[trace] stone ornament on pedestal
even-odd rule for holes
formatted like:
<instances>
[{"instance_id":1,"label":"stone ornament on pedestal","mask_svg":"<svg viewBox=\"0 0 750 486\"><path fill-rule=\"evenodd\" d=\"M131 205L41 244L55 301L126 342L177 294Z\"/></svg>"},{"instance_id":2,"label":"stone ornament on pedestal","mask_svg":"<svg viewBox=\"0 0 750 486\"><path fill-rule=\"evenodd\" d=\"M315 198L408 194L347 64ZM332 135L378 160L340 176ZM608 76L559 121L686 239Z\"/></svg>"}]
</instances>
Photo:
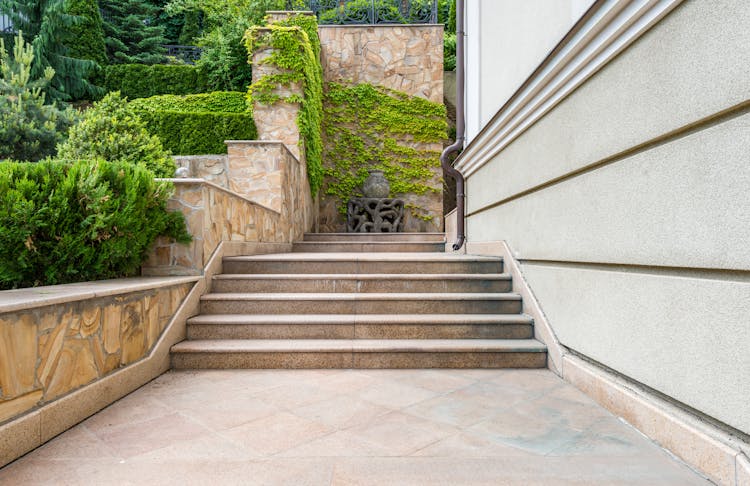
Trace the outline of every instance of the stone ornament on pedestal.
<instances>
[{"instance_id":1,"label":"stone ornament on pedestal","mask_svg":"<svg viewBox=\"0 0 750 486\"><path fill-rule=\"evenodd\" d=\"M398 232L402 231L404 208L404 201L400 199L378 198L353 198L349 200L347 207L347 232L373 233L380 232Z\"/></svg>"},{"instance_id":2,"label":"stone ornament on pedestal","mask_svg":"<svg viewBox=\"0 0 750 486\"><path fill-rule=\"evenodd\" d=\"M366 198L387 198L390 193L390 185L387 179L386 179L382 170L374 170L368 170L369 175L363 184L362 191Z\"/></svg>"}]
</instances>

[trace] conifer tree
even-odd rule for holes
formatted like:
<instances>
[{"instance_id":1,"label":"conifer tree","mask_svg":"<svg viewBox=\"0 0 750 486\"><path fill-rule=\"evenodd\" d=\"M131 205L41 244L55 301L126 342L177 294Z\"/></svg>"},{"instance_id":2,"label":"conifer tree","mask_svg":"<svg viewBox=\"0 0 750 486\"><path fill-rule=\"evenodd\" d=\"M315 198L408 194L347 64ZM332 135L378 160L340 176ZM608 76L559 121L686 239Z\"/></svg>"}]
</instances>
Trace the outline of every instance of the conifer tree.
<instances>
[{"instance_id":1,"label":"conifer tree","mask_svg":"<svg viewBox=\"0 0 750 486\"><path fill-rule=\"evenodd\" d=\"M66 30L79 23L79 18L64 11L64 0L0 0L0 11L9 17L16 29L23 32L25 40L31 44L34 52L34 62L31 67L31 76L36 79L43 77L47 67L54 68L55 75L45 90L48 101L79 99L98 92L96 88L87 80L87 76L96 65L93 61L71 57L65 44L66 38Z\"/></svg>"},{"instance_id":2,"label":"conifer tree","mask_svg":"<svg viewBox=\"0 0 750 486\"><path fill-rule=\"evenodd\" d=\"M100 0L100 6L104 14L104 31L107 37L106 42L109 61L116 64L127 63L156 64L165 61L165 52L161 45L168 43L164 37L164 27L156 23L159 9L151 3L144 0Z\"/></svg>"},{"instance_id":3,"label":"conifer tree","mask_svg":"<svg viewBox=\"0 0 750 486\"><path fill-rule=\"evenodd\" d=\"M80 21L68 29L69 34L67 42L69 49L69 54L73 57L91 60L102 66L107 65L107 60L102 21L97 0L66 0L66 10L68 14L79 16Z\"/></svg>"}]
</instances>

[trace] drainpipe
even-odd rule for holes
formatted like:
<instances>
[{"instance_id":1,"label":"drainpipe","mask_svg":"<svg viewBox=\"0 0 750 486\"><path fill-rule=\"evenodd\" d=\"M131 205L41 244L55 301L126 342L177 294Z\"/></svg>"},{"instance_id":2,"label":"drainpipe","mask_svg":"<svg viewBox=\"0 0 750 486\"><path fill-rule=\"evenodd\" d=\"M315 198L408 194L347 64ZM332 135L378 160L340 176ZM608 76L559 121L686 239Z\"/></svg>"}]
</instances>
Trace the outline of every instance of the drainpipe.
<instances>
[{"instance_id":1,"label":"drainpipe","mask_svg":"<svg viewBox=\"0 0 750 486\"><path fill-rule=\"evenodd\" d=\"M452 250L457 251L463 246L465 239L465 202L464 177L458 170L453 167L448 158L449 154L462 150L465 139L464 92L465 75L464 56L464 0L456 0L456 92L456 141L451 145L445 148L440 157L442 167L446 173L456 181L456 191L457 237Z\"/></svg>"}]
</instances>

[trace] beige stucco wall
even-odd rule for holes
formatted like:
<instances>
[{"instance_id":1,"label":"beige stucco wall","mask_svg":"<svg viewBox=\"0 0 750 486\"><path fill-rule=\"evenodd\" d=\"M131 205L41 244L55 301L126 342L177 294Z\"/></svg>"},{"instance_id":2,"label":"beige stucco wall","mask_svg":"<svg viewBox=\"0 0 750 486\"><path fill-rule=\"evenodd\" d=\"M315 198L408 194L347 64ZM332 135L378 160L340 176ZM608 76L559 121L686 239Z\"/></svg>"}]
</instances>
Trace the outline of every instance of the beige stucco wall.
<instances>
[{"instance_id":1,"label":"beige stucco wall","mask_svg":"<svg viewBox=\"0 0 750 486\"><path fill-rule=\"evenodd\" d=\"M750 13L743 0L722 0L714 2L686 1L467 180L469 241L507 240L562 345L746 434L750 432L750 320L750 224L750 166L747 161L750 148Z\"/></svg>"},{"instance_id":2,"label":"beige stucco wall","mask_svg":"<svg viewBox=\"0 0 750 486\"><path fill-rule=\"evenodd\" d=\"M472 0L466 4L466 46L467 66L466 70L467 140L471 140L541 62L593 2L593 0Z\"/></svg>"},{"instance_id":3,"label":"beige stucco wall","mask_svg":"<svg viewBox=\"0 0 750 486\"><path fill-rule=\"evenodd\" d=\"M383 25L346 25L340 26L322 25L318 28L321 44L321 60L325 80L349 84L366 83L383 86L427 99L437 103L443 103L443 25Z\"/></svg>"}]
</instances>

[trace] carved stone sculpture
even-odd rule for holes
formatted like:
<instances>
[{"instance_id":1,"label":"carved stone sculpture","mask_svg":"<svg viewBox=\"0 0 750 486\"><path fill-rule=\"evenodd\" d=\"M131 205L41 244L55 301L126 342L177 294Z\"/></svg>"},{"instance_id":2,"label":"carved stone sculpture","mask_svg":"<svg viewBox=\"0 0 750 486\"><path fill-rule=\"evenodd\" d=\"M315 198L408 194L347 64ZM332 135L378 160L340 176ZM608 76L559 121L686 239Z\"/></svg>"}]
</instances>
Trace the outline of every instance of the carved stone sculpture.
<instances>
[{"instance_id":1,"label":"carved stone sculpture","mask_svg":"<svg viewBox=\"0 0 750 486\"><path fill-rule=\"evenodd\" d=\"M354 232L370 233L378 232L397 232L402 231L404 207L404 201L400 199L378 198L353 198L349 200L347 207L347 232Z\"/></svg>"}]
</instances>

